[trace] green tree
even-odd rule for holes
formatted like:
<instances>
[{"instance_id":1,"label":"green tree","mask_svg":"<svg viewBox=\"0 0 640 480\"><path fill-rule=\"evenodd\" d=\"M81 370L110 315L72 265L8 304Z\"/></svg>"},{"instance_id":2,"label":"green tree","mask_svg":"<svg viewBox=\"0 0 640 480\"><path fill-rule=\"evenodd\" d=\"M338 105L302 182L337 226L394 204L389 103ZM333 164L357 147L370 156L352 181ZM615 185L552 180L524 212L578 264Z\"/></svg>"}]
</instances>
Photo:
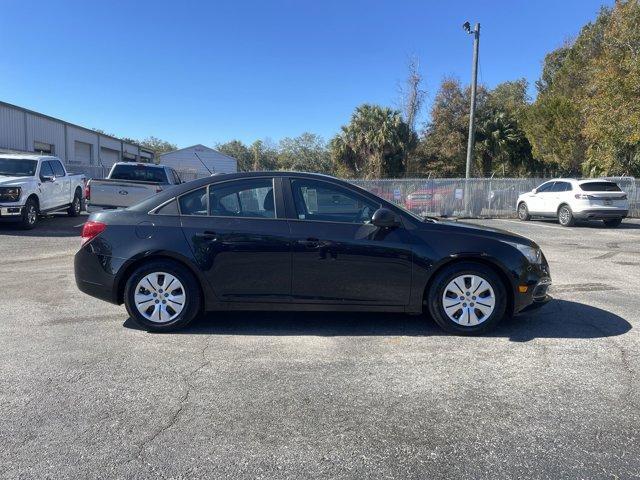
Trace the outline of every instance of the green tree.
<instances>
[{"instance_id":1,"label":"green tree","mask_svg":"<svg viewBox=\"0 0 640 480\"><path fill-rule=\"evenodd\" d=\"M328 174L332 172L332 164L330 155L327 144L321 136L306 132L295 138L286 137L279 142L279 145L277 158L278 168L288 170L302 171L324 173Z\"/></svg>"},{"instance_id":2,"label":"green tree","mask_svg":"<svg viewBox=\"0 0 640 480\"><path fill-rule=\"evenodd\" d=\"M232 140L221 144L217 144L215 148L220 152L236 159L238 171L244 172L251 171L253 164L253 155L251 150L242 142L238 140Z\"/></svg>"},{"instance_id":3,"label":"green tree","mask_svg":"<svg viewBox=\"0 0 640 480\"><path fill-rule=\"evenodd\" d=\"M340 133L331 141L331 153L335 171L342 175L370 178L381 178L401 176L405 170L405 162L408 152L414 149L417 143L417 138L415 134L403 119L399 111L375 105L364 104L356 108L349 124L342 127Z\"/></svg>"},{"instance_id":4,"label":"green tree","mask_svg":"<svg viewBox=\"0 0 640 480\"><path fill-rule=\"evenodd\" d=\"M252 171L260 171L277 170L277 149L269 141L259 140L255 140L250 147L252 159Z\"/></svg>"},{"instance_id":5,"label":"green tree","mask_svg":"<svg viewBox=\"0 0 640 480\"><path fill-rule=\"evenodd\" d=\"M177 145L153 136L147 138L138 142L137 142L141 147L149 149L153 151L158 155L169 152L177 150Z\"/></svg>"},{"instance_id":6,"label":"green tree","mask_svg":"<svg viewBox=\"0 0 640 480\"><path fill-rule=\"evenodd\" d=\"M584 120L583 134L588 144L587 159L583 166L583 173L587 175L640 175L640 5L637 0L617 1L611 12L605 12L607 20L602 33L599 54L592 58L589 67L590 79L583 104Z\"/></svg>"}]
</instances>

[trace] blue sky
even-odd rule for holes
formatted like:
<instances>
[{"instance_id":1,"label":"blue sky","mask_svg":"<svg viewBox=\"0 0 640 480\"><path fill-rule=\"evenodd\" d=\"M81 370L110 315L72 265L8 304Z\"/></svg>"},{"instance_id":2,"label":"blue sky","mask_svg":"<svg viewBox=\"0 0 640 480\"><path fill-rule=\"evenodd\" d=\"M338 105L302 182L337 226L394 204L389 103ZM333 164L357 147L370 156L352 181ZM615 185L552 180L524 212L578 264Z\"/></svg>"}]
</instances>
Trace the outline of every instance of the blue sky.
<instances>
[{"instance_id":1,"label":"blue sky","mask_svg":"<svg viewBox=\"0 0 640 480\"><path fill-rule=\"evenodd\" d=\"M467 83L470 77L472 40L460 27L465 20L482 23L479 80L491 87L504 80L526 77L532 84L538 77L544 55L578 33L582 25L595 18L602 4L613 4L613 0L500 0L439 1L260 0L190 1L46 1L2 0L0 27L0 100L122 136L141 138L153 135L183 146L199 143L210 145L235 138L249 142L257 138L278 139L310 131L330 139L349 118L355 106L365 102L397 106L399 85L405 76L407 59L413 54L419 58L430 104L441 78L452 75Z\"/></svg>"}]
</instances>

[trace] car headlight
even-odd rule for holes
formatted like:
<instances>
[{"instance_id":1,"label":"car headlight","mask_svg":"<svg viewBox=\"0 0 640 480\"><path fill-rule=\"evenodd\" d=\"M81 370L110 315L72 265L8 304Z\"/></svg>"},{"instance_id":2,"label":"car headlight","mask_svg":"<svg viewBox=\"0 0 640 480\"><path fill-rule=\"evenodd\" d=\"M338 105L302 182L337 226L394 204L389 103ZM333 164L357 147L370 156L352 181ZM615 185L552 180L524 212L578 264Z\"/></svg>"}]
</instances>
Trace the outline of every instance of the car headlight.
<instances>
[{"instance_id":1,"label":"car headlight","mask_svg":"<svg viewBox=\"0 0 640 480\"><path fill-rule=\"evenodd\" d=\"M542 253L540 248L522 244L518 243L509 242L505 242L520 251L527 259L530 263L535 264L542 264Z\"/></svg>"},{"instance_id":2,"label":"car headlight","mask_svg":"<svg viewBox=\"0 0 640 480\"><path fill-rule=\"evenodd\" d=\"M21 187L0 187L0 200L9 201L17 201L20 197L21 191Z\"/></svg>"}]
</instances>

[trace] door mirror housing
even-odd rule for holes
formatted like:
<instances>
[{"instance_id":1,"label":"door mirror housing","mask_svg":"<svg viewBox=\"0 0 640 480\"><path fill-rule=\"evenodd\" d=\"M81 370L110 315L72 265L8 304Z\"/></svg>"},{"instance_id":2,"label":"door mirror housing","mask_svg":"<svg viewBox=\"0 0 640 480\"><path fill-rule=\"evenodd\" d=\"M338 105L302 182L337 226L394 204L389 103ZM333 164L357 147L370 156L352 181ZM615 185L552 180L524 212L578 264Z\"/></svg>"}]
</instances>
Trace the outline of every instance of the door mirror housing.
<instances>
[{"instance_id":1,"label":"door mirror housing","mask_svg":"<svg viewBox=\"0 0 640 480\"><path fill-rule=\"evenodd\" d=\"M372 218L371 223L375 226L382 228L394 228L400 226L400 221L398 217L395 213L390 210L386 208L380 208L374 212Z\"/></svg>"},{"instance_id":2,"label":"door mirror housing","mask_svg":"<svg viewBox=\"0 0 640 480\"><path fill-rule=\"evenodd\" d=\"M537 192L537 188L533 188L535 189L532 189L531 193L536 194Z\"/></svg>"},{"instance_id":3,"label":"door mirror housing","mask_svg":"<svg viewBox=\"0 0 640 480\"><path fill-rule=\"evenodd\" d=\"M55 179L55 177L48 175L43 175L45 176L41 176L41 180L44 182L53 182Z\"/></svg>"}]
</instances>

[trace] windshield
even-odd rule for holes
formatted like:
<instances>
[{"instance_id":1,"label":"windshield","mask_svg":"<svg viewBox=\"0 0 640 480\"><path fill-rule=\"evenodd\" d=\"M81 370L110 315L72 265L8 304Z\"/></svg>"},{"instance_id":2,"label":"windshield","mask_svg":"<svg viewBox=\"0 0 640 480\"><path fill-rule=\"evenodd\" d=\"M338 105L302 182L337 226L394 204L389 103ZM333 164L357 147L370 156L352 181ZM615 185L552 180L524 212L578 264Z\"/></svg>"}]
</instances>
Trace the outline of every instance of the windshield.
<instances>
[{"instance_id":1,"label":"windshield","mask_svg":"<svg viewBox=\"0 0 640 480\"><path fill-rule=\"evenodd\" d=\"M612 182L588 182L586 183L580 184L580 188L584 191L597 192L620 192L621 190L618 185Z\"/></svg>"},{"instance_id":2,"label":"windshield","mask_svg":"<svg viewBox=\"0 0 640 480\"><path fill-rule=\"evenodd\" d=\"M114 179L132 181L139 181L154 182L164 184L168 184L167 177L163 168L154 167L152 166L131 164L133 165L116 165L113 170L109 178Z\"/></svg>"},{"instance_id":3,"label":"windshield","mask_svg":"<svg viewBox=\"0 0 640 480\"><path fill-rule=\"evenodd\" d=\"M6 158L0 158L0 175L21 177L26 176L34 176L37 168L37 160L16 159Z\"/></svg>"}]
</instances>

